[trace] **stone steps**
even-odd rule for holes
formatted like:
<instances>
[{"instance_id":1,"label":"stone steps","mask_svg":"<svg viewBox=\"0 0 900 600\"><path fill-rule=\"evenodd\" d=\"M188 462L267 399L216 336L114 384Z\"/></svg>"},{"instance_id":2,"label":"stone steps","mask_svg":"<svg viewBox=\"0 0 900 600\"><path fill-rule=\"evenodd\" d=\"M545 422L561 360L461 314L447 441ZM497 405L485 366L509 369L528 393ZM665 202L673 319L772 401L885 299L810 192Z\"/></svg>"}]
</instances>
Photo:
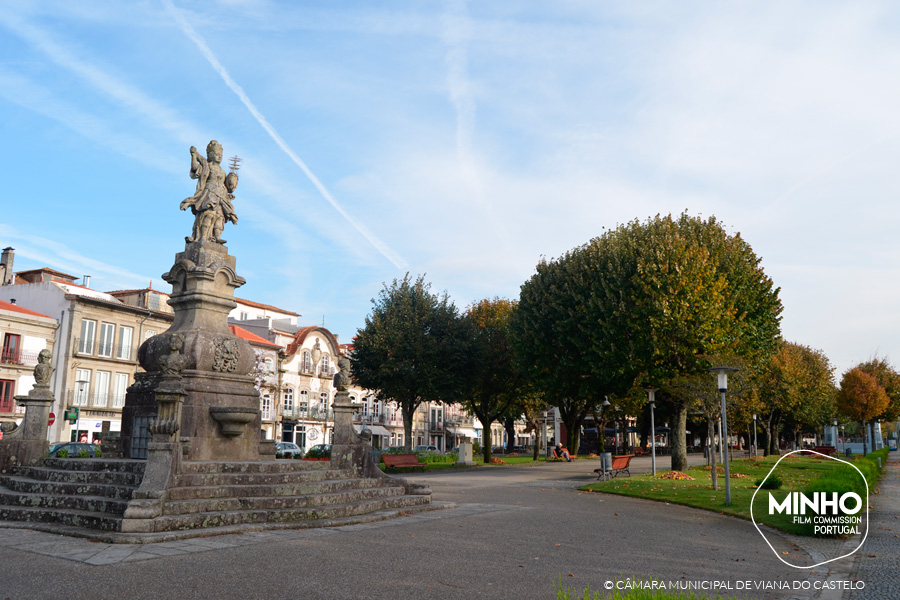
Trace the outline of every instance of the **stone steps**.
<instances>
[{"instance_id":1,"label":"stone steps","mask_svg":"<svg viewBox=\"0 0 900 600\"><path fill-rule=\"evenodd\" d=\"M40 467L20 467L15 470L17 476L43 482L58 482L74 484L100 484L116 486L135 487L139 486L143 476L143 472L119 471L102 471L96 470L78 471L70 469L61 469L45 466Z\"/></svg>"},{"instance_id":2,"label":"stone steps","mask_svg":"<svg viewBox=\"0 0 900 600\"><path fill-rule=\"evenodd\" d=\"M373 515L389 515L405 509L426 510L432 499L427 495L406 495L405 486L394 480L355 477L350 471L332 469L329 461L189 462L182 463L182 471L167 490L156 517L128 519L129 524L138 526L143 533L123 534L124 514L143 477L145 461L86 459L48 459L39 467L19 467L10 475L0 476L0 520L24 522L51 529L57 527L69 533L76 530L87 536L93 531L111 536L186 535L190 531L217 533L249 527L275 528L320 526Z\"/></svg>"},{"instance_id":3,"label":"stone steps","mask_svg":"<svg viewBox=\"0 0 900 600\"><path fill-rule=\"evenodd\" d=\"M115 515L122 515L127 507L128 499L120 499L99 495L49 494L42 492L24 492L0 487L0 506L39 509L70 509L87 512Z\"/></svg>"},{"instance_id":4,"label":"stone steps","mask_svg":"<svg viewBox=\"0 0 900 600\"><path fill-rule=\"evenodd\" d=\"M154 531L159 532L198 529L210 530L211 535L216 533L215 529L240 525L256 525L298 522L313 522L362 515L382 510L421 506L430 504L430 497L424 496L395 496L397 497L367 500L346 504L290 509L272 510L248 510L201 513L185 515L165 515L154 519Z\"/></svg>"},{"instance_id":5,"label":"stone steps","mask_svg":"<svg viewBox=\"0 0 900 600\"><path fill-rule=\"evenodd\" d=\"M52 496L72 497L85 496L95 496L128 501L132 496L135 487L100 483L62 482L37 480L18 476L5 476L0 478L0 486L6 487L10 491L25 494L40 494Z\"/></svg>"},{"instance_id":6,"label":"stone steps","mask_svg":"<svg viewBox=\"0 0 900 600\"><path fill-rule=\"evenodd\" d=\"M335 492L351 489L363 489L380 486L377 480L367 479L345 478L343 479L324 479L316 481L310 481L287 483L243 485L225 485L174 487L167 490L168 499L172 501L226 498L261 497L278 497L297 496Z\"/></svg>"},{"instance_id":7,"label":"stone steps","mask_svg":"<svg viewBox=\"0 0 900 600\"><path fill-rule=\"evenodd\" d=\"M402 487L380 487L354 488L349 486L346 490L328 493L321 493L275 497L271 496L243 497L230 497L176 501L166 501L163 506L163 515L179 515L214 512L259 511L281 511L335 505L350 504L366 501L397 497L405 494Z\"/></svg>"},{"instance_id":8,"label":"stone steps","mask_svg":"<svg viewBox=\"0 0 900 600\"><path fill-rule=\"evenodd\" d=\"M0 520L42 523L49 523L103 531L121 531L122 515L116 515L66 508L52 508L54 509L0 505Z\"/></svg>"}]
</instances>

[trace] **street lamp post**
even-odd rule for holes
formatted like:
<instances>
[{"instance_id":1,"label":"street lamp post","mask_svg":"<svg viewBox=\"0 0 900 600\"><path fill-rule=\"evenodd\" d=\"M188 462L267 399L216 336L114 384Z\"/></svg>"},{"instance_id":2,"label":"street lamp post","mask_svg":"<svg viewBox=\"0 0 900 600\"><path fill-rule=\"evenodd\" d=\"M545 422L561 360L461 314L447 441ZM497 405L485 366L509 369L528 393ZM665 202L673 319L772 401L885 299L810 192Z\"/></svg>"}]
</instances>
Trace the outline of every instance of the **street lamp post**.
<instances>
[{"instance_id":1,"label":"street lamp post","mask_svg":"<svg viewBox=\"0 0 900 600\"><path fill-rule=\"evenodd\" d=\"M834 443L836 450L838 446L837 432L838 430L838 421L837 419L833 419L833 428L834 426L833 433L835 438ZM841 450L838 450L839 453L843 452L842 448Z\"/></svg>"},{"instance_id":2,"label":"street lamp post","mask_svg":"<svg viewBox=\"0 0 900 600\"><path fill-rule=\"evenodd\" d=\"M729 457L727 453L728 448L727 435L728 437L727 422L727 418L725 394L727 390L727 378L729 373L739 371L734 367L720 366L709 369L709 371L717 374L718 378L718 389L721 395L721 407L722 433L723 445L726 450L723 460L725 469L726 501L726 506L731 506L730 474Z\"/></svg>"},{"instance_id":3,"label":"street lamp post","mask_svg":"<svg viewBox=\"0 0 900 600\"><path fill-rule=\"evenodd\" d=\"M651 416L651 461L652 475L656 477L656 465L655 442L655 420L654 416L655 400L655 392L658 388L645 388L645 390L648 394Z\"/></svg>"},{"instance_id":4,"label":"street lamp post","mask_svg":"<svg viewBox=\"0 0 900 600\"><path fill-rule=\"evenodd\" d=\"M756 457L758 448L757 443L757 415L753 414L754 435L753 440L753 456Z\"/></svg>"}]
</instances>

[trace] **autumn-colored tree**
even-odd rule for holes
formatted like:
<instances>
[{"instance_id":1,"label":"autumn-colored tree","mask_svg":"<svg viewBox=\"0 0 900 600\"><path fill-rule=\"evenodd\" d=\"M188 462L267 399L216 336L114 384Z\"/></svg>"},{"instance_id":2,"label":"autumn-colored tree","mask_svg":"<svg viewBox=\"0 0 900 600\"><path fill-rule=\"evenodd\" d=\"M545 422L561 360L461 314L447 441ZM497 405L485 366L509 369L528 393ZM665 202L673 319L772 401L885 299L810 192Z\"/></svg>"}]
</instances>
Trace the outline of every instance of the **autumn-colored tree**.
<instances>
[{"instance_id":1,"label":"autumn-colored tree","mask_svg":"<svg viewBox=\"0 0 900 600\"><path fill-rule=\"evenodd\" d=\"M900 416L900 373L897 372L892 365L882 358L876 357L858 365L861 370L873 376L884 389L890 399L890 403L887 407L880 415L876 415L874 419L879 421L890 422L896 421Z\"/></svg>"},{"instance_id":2,"label":"autumn-colored tree","mask_svg":"<svg viewBox=\"0 0 900 600\"><path fill-rule=\"evenodd\" d=\"M796 438L797 432L804 427L818 427L825 424L833 416L835 392L832 367L827 357L822 351L791 342L782 342L777 351L762 369L757 381L763 419L761 423L766 432L766 454L777 453L778 432L783 422L790 426Z\"/></svg>"},{"instance_id":3,"label":"autumn-colored tree","mask_svg":"<svg viewBox=\"0 0 900 600\"><path fill-rule=\"evenodd\" d=\"M857 366L844 374L840 386L837 403L840 411L851 418L860 421L868 439L868 422L882 413L888 406L891 400L885 390L878 382L876 378ZM864 444L864 454L868 452L867 444Z\"/></svg>"}]
</instances>

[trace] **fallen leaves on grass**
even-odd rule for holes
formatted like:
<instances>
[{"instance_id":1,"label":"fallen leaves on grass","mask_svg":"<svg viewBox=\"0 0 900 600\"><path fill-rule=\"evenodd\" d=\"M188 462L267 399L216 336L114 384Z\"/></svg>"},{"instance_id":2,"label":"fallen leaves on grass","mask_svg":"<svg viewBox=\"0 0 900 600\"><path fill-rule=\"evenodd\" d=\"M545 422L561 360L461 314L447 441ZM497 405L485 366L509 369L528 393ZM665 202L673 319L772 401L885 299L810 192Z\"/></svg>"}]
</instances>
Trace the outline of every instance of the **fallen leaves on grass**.
<instances>
[{"instance_id":1,"label":"fallen leaves on grass","mask_svg":"<svg viewBox=\"0 0 900 600\"><path fill-rule=\"evenodd\" d=\"M694 480L696 479L682 472L678 471L671 471L669 472L663 473L657 476L658 479L679 480Z\"/></svg>"}]
</instances>

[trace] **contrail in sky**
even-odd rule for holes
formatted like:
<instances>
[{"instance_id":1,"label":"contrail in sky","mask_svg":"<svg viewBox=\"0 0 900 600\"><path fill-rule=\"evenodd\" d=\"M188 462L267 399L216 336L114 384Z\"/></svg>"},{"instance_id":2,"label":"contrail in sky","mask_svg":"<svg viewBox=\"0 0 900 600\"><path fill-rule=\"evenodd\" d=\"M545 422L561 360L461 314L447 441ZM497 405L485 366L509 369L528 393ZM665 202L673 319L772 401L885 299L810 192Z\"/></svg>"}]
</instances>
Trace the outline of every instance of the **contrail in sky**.
<instances>
[{"instance_id":1,"label":"contrail in sky","mask_svg":"<svg viewBox=\"0 0 900 600\"><path fill-rule=\"evenodd\" d=\"M163 0L163 4L172 15L185 35L193 41L210 64L219 74L230 89L236 94L252 115L282 150L306 175L320 193L344 219L348 222L386 258L399 270L406 270L409 266L403 258L350 216L310 169L293 151L251 101L242 88L232 78L210 49L204 40L185 19L182 12L169 0Z\"/></svg>"}]
</instances>

